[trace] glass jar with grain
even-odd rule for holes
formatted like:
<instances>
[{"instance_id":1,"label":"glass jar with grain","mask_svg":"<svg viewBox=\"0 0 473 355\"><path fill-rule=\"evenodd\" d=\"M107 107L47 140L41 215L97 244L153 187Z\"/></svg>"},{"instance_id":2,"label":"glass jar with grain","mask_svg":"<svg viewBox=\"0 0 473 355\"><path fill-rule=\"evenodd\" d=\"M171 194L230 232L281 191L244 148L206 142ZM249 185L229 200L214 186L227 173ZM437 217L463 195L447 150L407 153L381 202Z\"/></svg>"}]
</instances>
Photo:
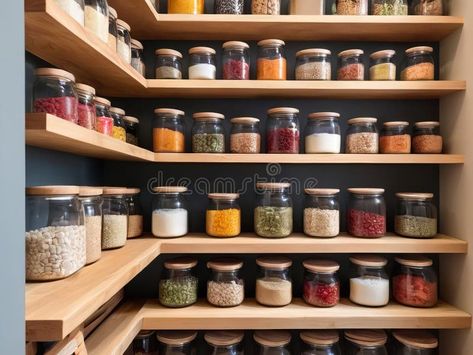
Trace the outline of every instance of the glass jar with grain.
<instances>
[{"instance_id":1,"label":"glass jar with grain","mask_svg":"<svg viewBox=\"0 0 473 355\"><path fill-rule=\"evenodd\" d=\"M84 0L85 7L84 8L84 26L97 36L102 42L106 43L108 42L109 18L108 5L106 0Z\"/></svg>"},{"instance_id":2,"label":"glass jar with grain","mask_svg":"<svg viewBox=\"0 0 473 355\"><path fill-rule=\"evenodd\" d=\"M396 53L394 50L384 50L375 52L370 55L371 63L369 73L370 71L370 80L377 81L392 81L396 80L396 65L393 61L393 58Z\"/></svg>"},{"instance_id":3,"label":"glass jar with grain","mask_svg":"<svg viewBox=\"0 0 473 355\"><path fill-rule=\"evenodd\" d=\"M322 260L310 259L303 262L305 270L304 276L303 297L306 303L319 307L332 307L338 304L340 299L340 283L337 274L340 266L337 262L328 260Z\"/></svg>"},{"instance_id":4,"label":"glass jar with grain","mask_svg":"<svg viewBox=\"0 0 473 355\"><path fill-rule=\"evenodd\" d=\"M272 154L299 154L300 134L299 117L298 119L299 110L291 107L275 107L277 108L272 108L267 111L268 117L266 125L266 152Z\"/></svg>"},{"instance_id":5,"label":"glass jar with grain","mask_svg":"<svg viewBox=\"0 0 473 355\"><path fill-rule=\"evenodd\" d=\"M209 204L206 211L206 232L209 236L218 237L234 237L240 234L241 228L241 211L237 201L239 194L231 193L210 193L208 196L209 200Z\"/></svg>"},{"instance_id":6,"label":"glass jar with grain","mask_svg":"<svg viewBox=\"0 0 473 355\"><path fill-rule=\"evenodd\" d=\"M331 51L326 49L315 48L311 49L307 49L296 52L296 59L295 80L331 80Z\"/></svg>"},{"instance_id":7,"label":"glass jar with grain","mask_svg":"<svg viewBox=\"0 0 473 355\"><path fill-rule=\"evenodd\" d=\"M131 64L131 34L130 36L131 27L124 21L118 18L117 23L117 53L120 58L127 64Z\"/></svg>"},{"instance_id":8,"label":"glass jar with grain","mask_svg":"<svg viewBox=\"0 0 473 355\"><path fill-rule=\"evenodd\" d=\"M404 16L408 15L408 0L372 0L371 5L371 14L378 16Z\"/></svg>"},{"instance_id":9,"label":"glass jar with grain","mask_svg":"<svg viewBox=\"0 0 473 355\"><path fill-rule=\"evenodd\" d=\"M443 0L413 0L411 3L411 9L410 14L415 15L435 16L439 16L444 15L444 7Z\"/></svg>"},{"instance_id":10,"label":"glass jar with grain","mask_svg":"<svg viewBox=\"0 0 473 355\"><path fill-rule=\"evenodd\" d=\"M377 127L376 128L377 119L369 117L360 117L358 118L353 118L347 121L348 125L346 140L346 145L345 149L347 154L377 154L379 150L379 137Z\"/></svg>"},{"instance_id":11,"label":"glass jar with grain","mask_svg":"<svg viewBox=\"0 0 473 355\"><path fill-rule=\"evenodd\" d=\"M118 17L117 15L117 11L113 8L109 6L108 8L109 12L109 20L108 35L108 39L107 43L110 48L111 48L113 52L116 52L117 48L117 36L118 38L117 21Z\"/></svg>"},{"instance_id":12,"label":"glass jar with grain","mask_svg":"<svg viewBox=\"0 0 473 355\"><path fill-rule=\"evenodd\" d=\"M190 14L195 15L204 13L205 0L168 0L167 6L168 14Z\"/></svg>"},{"instance_id":13,"label":"glass jar with grain","mask_svg":"<svg viewBox=\"0 0 473 355\"><path fill-rule=\"evenodd\" d=\"M414 129L412 141L412 147L413 153L422 154L438 154L442 153L443 141L442 137L439 130L440 125L439 122L433 121L426 121L422 122L418 122L414 124Z\"/></svg>"},{"instance_id":14,"label":"glass jar with grain","mask_svg":"<svg viewBox=\"0 0 473 355\"><path fill-rule=\"evenodd\" d=\"M280 257L275 256L271 257L261 257L256 259L256 263L259 267L259 271L256 282L256 301L261 304L267 306L284 306L290 304L292 300L292 281L290 277L290 268L292 264L291 260L285 257Z\"/></svg>"},{"instance_id":15,"label":"glass jar with grain","mask_svg":"<svg viewBox=\"0 0 473 355\"><path fill-rule=\"evenodd\" d=\"M180 110L169 108L158 108L154 110L155 116L153 123L153 151L157 153L163 153L167 152L178 153L185 151L185 125L184 112Z\"/></svg>"},{"instance_id":16,"label":"glass jar with grain","mask_svg":"<svg viewBox=\"0 0 473 355\"><path fill-rule=\"evenodd\" d=\"M113 119L113 123L112 134L113 137L122 141L126 142L126 128L124 119L125 113L123 109L115 107L110 107L109 112L110 110L110 114Z\"/></svg>"},{"instance_id":17,"label":"glass jar with grain","mask_svg":"<svg viewBox=\"0 0 473 355\"><path fill-rule=\"evenodd\" d=\"M245 1L243 0L215 0L215 14L231 14L238 15L243 14Z\"/></svg>"},{"instance_id":18,"label":"glass jar with grain","mask_svg":"<svg viewBox=\"0 0 473 355\"><path fill-rule=\"evenodd\" d=\"M212 272L212 277L207 283L207 299L210 304L220 307L233 307L241 304L244 299L244 280L239 275L239 270L243 267L243 262L240 260L232 258L220 258L208 262L207 266Z\"/></svg>"},{"instance_id":19,"label":"glass jar with grain","mask_svg":"<svg viewBox=\"0 0 473 355\"><path fill-rule=\"evenodd\" d=\"M306 195L303 221L304 227L304 233L313 237L336 237L339 233L340 217L338 195L340 189L307 188L305 191Z\"/></svg>"},{"instance_id":20,"label":"glass jar with grain","mask_svg":"<svg viewBox=\"0 0 473 355\"><path fill-rule=\"evenodd\" d=\"M368 6L369 0L336 0L336 15L368 15Z\"/></svg>"},{"instance_id":21,"label":"glass jar with grain","mask_svg":"<svg viewBox=\"0 0 473 355\"><path fill-rule=\"evenodd\" d=\"M364 80L365 66L363 61L363 57L364 51L360 49L352 49L343 51L338 54L338 63L337 80L357 80L361 81Z\"/></svg>"},{"instance_id":22,"label":"glass jar with grain","mask_svg":"<svg viewBox=\"0 0 473 355\"><path fill-rule=\"evenodd\" d=\"M209 348L207 354L212 355L243 355L244 351L243 350L242 342L244 337L244 332L236 330L224 330L219 331L209 331L205 333L204 338Z\"/></svg>"},{"instance_id":23,"label":"glass jar with grain","mask_svg":"<svg viewBox=\"0 0 473 355\"><path fill-rule=\"evenodd\" d=\"M178 51L171 49L164 49L157 49L155 52L156 58L156 62L155 73L156 79L182 79L182 71L183 73L182 64L182 54Z\"/></svg>"},{"instance_id":24,"label":"glass jar with grain","mask_svg":"<svg viewBox=\"0 0 473 355\"><path fill-rule=\"evenodd\" d=\"M411 151L411 137L408 131L409 123L405 121L393 121L391 122L385 122L381 131L379 142L379 147L380 153L385 154L409 154Z\"/></svg>"},{"instance_id":25,"label":"glass jar with grain","mask_svg":"<svg viewBox=\"0 0 473 355\"><path fill-rule=\"evenodd\" d=\"M349 188L350 196L347 214L347 229L350 235L357 237L374 238L385 236L386 231L386 206L383 194L385 189L377 188Z\"/></svg>"},{"instance_id":26,"label":"glass jar with grain","mask_svg":"<svg viewBox=\"0 0 473 355\"><path fill-rule=\"evenodd\" d=\"M261 136L259 130L259 124L260 120L258 118L250 117L235 117L230 120L232 125L231 129L230 142L230 147L231 153L249 154L254 153L260 153L261 140Z\"/></svg>"},{"instance_id":27,"label":"glass jar with grain","mask_svg":"<svg viewBox=\"0 0 473 355\"><path fill-rule=\"evenodd\" d=\"M101 255L102 225L102 197L103 189L95 187L80 187L79 194L79 200L81 201L85 217L86 239L86 265L90 264L100 259Z\"/></svg>"},{"instance_id":28,"label":"glass jar with grain","mask_svg":"<svg viewBox=\"0 0 473 355\"><path fill-rule=\"evenodd\" d=\"M192 152L197 153L225 153L225 137L223 123L225 116L219 113L211 112L199 112L193 114L194 123L192 129Z\"/></svg>"},{"instance_id":29,"label":"glass jar with grain","mask_svg":"<svg viewBox=\"0 0 473 355\"><path fill-rule=\"evenodd\" d=\"M434 194L430 193L397 193L397 206L395 218L395 232L401 236L417 238L429 238L434 237L437 233L437 209L433 201Z\"/></svg>"},{"instance_id":30,"label":"glass jar with grain","mask_svg":"<svg viewBox=\"0 0 473 355\"><path fill-rule=\"evenodd\" d=\"M112 117L110 111L111 102L105 98L94 96L94 100L96 111L96 120L95 129L96 131L109 136L113 136L113 130L114 122Z\"/></svg>"},{"instance_id":31,"label":"glass jar with grain","mask_svg":"<svg viewBox=\"0 0 473 355\"><path fill-rule=\"evenodd\" d=\"M215 50L211 48L207 47L194 47L189 49L189 53L190 57L189 62L188 75L189 79L193 79L212 80L216 79Z\"/></svg>"},{"instance_id":32,"label":"glass jar with grain","mask_svg":"<svg viewBox=\"0 0 473 355\"><path fill-rule=\"evenodd\" d=\"M251 13L254 15L280 15L281 7L281 0L252 0Z\"/></svg>"},{"instance_id":33,"label":"glass jar with grain","mask_svg":"<svg viewBox=\"0 0 473 355\"><path fill-rule=\"evenodd\" d=\"M128 204L126 200L126 195L128 192L128 188L110 187L103 188L103 202L102 209L103 213L102 228L102 250L111 249L122 247L126 244L128 229Z\"/></svg>"},{"instance_id":34,"label":"glass jar with grain","mask_svg":"<svg viewBox=\"0 0 473 355\"><path fill-rule=\"evenodd\" d=\"M406 55L406 60L405 67L401 73L401 80L407 81L426 80L434 80L435 76L435 64L433 56L433 48L427 46L411 47L405 51Z\"/></svg>"},{"instance_id":35,"label":"glass jar with grain","mask_svg":"<svg viewBox=\"0 0 473 355\"><path fill-rule=\"evenodd\" d=\"M159 331L156 336L159 343L159 351L155 354L178 355L191 355L195 354L194 341L197 336L197 331L186 331L182 330L180 331Z\"/></svg>"},{"instance_id":36,"label":"glass jar with grain","mask_svg":"<svg viewBox=\"0 0 473 355\"><path fill-rule=\"evenodd\" d=\"M414 330L397 330L393 331L392 335L396 341L396 355L434 355L438 346L438 339L434 336L428 332L424 330Z\"/></svg>"},{"instance_id":37,"label":"glass jar with grain","mask_svg":"<svg viewBox=\"0 0 473 355\"><path fill-rule=\"evenodd\" d=\"M257 76L257 80L286 80L286 59L284 50L285 42L278 39L266 39L258 42Z\"/></svg>"},{"instance_id":38,"label":"glass jar with grain","mask_svg":"<svg viewBox=\"0 0 473 355\"><path fill-rule=\"evenodd\" d=\"M250 65L249 46L247 43L238 41L228 41L223 44L223 80L249 80L250 76Z\"/></svg>"},{"instance_id":39,"label":"glass jar with grain","mask_svg":"<svg viewBox=\"0 0 473 355\"><path fill-rule=\"evenodd\" d=\"M143 47L142 43L134 39L131 39L131 64L134 69L143 76L145 76L145 72L146 72L145 68L143 52Z\"/></svg>"},{"instance_id":40,"label":"glass jar with grain","mask_svg":"<svg viewBox=\"0 0 473 355\"><path fill-rule=\"evenodd\" d=\"M128 188L125 198L128 205L128 225L127 238L133 238L141 236L143 232L143 213L141 204L140 199L140 188Z\"/></svg>"},{"instance_id":41,"label":"glass jar with grain","mask_svg":"<svg viewBox=\"0 0 473 355\"><path fill-rule=\"evenodd\" d=\"M179 308L189 306L197 302L198 288L198 279L193 274L192 270L197 264L197 260L189 257L178 257L164 262L164 274L159 283L159 300L162 305L166 307Z\"/></svg>"},{"instance_id":42,"label":"glass jar with grain","mask_svg":"<svg viewBox=\"0 0 473 355\"><path fill-rule=\"evenodd\" d=\"M389 355L386 348L387 336L384 330L372 330L349 330L345 331L345 337L347 348L347 355L359 355L363 354L376 355Z\"/></svg>"},{"instance_id":43,"label":"glass jar with grain","mask_svg":"<svg viewBox=\"0 0 473 355\"><path fill-rule=\"evenodd\" d=\"M303 351L300 353L303 355L342 355L339 343L339 336L338 331L334 330L307 330L300 332L300 337L303 343Z\"/></svg>"}]
</instances>

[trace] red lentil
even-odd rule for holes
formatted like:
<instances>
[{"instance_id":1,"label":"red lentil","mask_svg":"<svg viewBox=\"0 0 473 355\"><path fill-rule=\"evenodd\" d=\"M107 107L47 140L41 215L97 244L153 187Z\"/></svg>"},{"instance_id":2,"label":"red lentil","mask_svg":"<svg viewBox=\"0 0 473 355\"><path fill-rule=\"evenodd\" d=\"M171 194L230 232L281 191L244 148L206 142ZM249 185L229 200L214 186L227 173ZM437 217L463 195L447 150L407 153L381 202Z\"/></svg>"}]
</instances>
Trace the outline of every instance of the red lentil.
<instances>
[{"instance_id":1,"label":"red lentil","mask_svg":"<svg viewBox=\"0 0 473 355\"><path fill-rule=\"evenodd\" d=\"M348 64L343 66L338 69L338 80L364 80L364 65L360 63L356 63L352 64Z\"/></svg>"},{"instance_id":2,"label":"red lentil","mask_svg":"<svg viewBox=\"0 0 473 355\"><path fill-rule=\"evenodd\" d=\"M437 283L427 281L423 276L409 275L401 274L393 278L393 295L397 302L407 305L417 307L433 307L437 302Z\"/></svg>"},{"instance_id":3,"label":"red lentil","mask_svg":"<svg viewBox=\"0 0 473 355\"><path fill-rule=\"evenodd\" d=\"M406 154L410 153L411 149L411 138L409 134L405 134L403 135L399 135L381 136L379 141L380 145L380 153L387 154Z\"/></svg>"},{"instance_id":4,"label":"red lentil","mask_svg":"<svg viewBox=\"0 0 473 355\"><path fill-rule=\"evenodd\" d=\"M358 237L379 237L383 236L386 232L386 223L385 216L374 213L367 212L360 210L350 209L348 213L348 232L352 235Z\"/></svg>"}]
</instances>

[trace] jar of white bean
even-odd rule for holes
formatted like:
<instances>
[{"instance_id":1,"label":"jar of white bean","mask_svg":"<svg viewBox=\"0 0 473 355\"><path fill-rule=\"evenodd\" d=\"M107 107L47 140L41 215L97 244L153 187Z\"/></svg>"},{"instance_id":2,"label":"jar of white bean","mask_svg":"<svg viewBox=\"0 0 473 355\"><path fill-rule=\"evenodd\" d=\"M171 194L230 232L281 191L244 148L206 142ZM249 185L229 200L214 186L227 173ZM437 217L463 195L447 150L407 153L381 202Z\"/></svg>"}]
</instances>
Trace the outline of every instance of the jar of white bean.
<instances>
[{"instance_id":1,"label":"jar of white bean","mask_svg":"<svg viewBox=\"0 0 473 355\"><path fill-rule=\"evenodd\" d=\"M212 277L207 284L207 301L213 305L221 307L229 307L236 306L242 303L244 299L244 281L239 275L239 271L243 265L243 262L237 259L229 258L222 258L207 262L207 267L212 270Z\"/></svg>"},{"instance_id":2,"label":"jar of white bean","mask_svg":"<svg viewBox=\"0 0 473 355\"><path fill-rule=\"evenodd\" d=\"M310 236L317 237L336 237L339 233L340 218L338 197L339 189L324 189L320 188L314 189L308 188L305 189L306 197L304 212L304 233Z\"/></svg>"}]
</instances>

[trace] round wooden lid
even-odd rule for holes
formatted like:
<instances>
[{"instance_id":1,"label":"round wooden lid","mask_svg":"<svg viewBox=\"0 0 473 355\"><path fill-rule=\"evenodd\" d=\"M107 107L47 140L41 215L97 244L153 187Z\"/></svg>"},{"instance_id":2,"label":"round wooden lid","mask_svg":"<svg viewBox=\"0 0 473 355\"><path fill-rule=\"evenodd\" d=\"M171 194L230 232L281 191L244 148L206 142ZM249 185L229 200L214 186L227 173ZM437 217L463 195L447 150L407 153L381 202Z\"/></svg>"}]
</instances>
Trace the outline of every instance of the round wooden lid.
<instances>
[{"instance_id":1,"label":"round wooden lid","mask_svg":"<svg viewBox=\"0 0 473 355\"><path fill-rule=\"evenodd\" d=\"M200 46L198 47L194 47L189 49L188 53L191 54L216 54L216 52L213 48Z\"/></svg>"},{"instance_id":2,"label":"round wooden lid","mask_svg":"<svg viewBox=\"0 0 473 355\"><path fill-rule=\"evenodd\" d=\"M134 48L140 49L143 50L143 44L139 41L135 39L131 39L131 47Z\"/></svg>"},{"instance_id":3,"label":"round wooden lid","mask_svg":"<svg viewBox=\"0 0 473 355\"><path fill-rule=\"evenodd\" d=\"M168 56L175 56L181 58L183 58L182 54L178 51L171 49L165 48L161 48L163 49L159 49L155 50L155 55Z\"/></svg>"},{"instance_id":4,"label":"round wooden lid","mask_svg":"<svg viewBox=\"0 0 473 355\"><path fill-rule=\"evenodd\" d=\"M354 264L362 266L375 267L382 267L386 265L387 265L387 259L381 256L369 254L365 254L367 255L354 255L348 258Z\"/></svg>"},{"instance_id":5,"label":"round wooden lid","mask_svg":"<svg viewBox=\"0 0 473 355\"><path fill-rule=\"evenodd\" d=\"M64 70L53 68L37 68L35 71L35 75L38 76L50 76L64 78L68 80L75 81L75 76L71 73Z\"/></svg>"},{"instance_id":6,"label":"round wooden lid","mask_svg":"<svg viewBox=\"0 0 473 355\"><path fill-rule=\"evenodd\" d=\"M299 109L290 107L276 107L268 110L267 109L267 113L268 115L279 114L297 114L299 113Z\"/></svg>"},{"instance_id":7,"label":"round wooden lid","mask_svg":"<svg viewBox=\"0 0 473 355\"><path fill-rule=\"evenodd\" d=\"M348 191L351 193L359 195L378 195L383 194L385 190L382 188L348 188Z\"/></svg>"},{"instance_id":8,"label":"round wooden lid","mask_svg":"<svg viewBox=\"0 0 473 355\"><path fill-rule=\"evenodd\" d=\"M126 194L131 195L139 194L141 191L141 189L139 188L127 188Z\"/></svg>"},{"instance_id":9,"label":"round wooden lid","mask_svg":"<svg viewBox=\"0 0 473 355\"><path fill-rule=\"evenodd\" d=\"M46 185L42 186L34 186L26 188L26 195L32 196L51 195L78 195L80 190L80 186L66 185Z\"/></svg>"},{"instance_id":10,"label":"round wooden lid","mask_svg":"<svg viewBox=\"0 0 473 355\"><path fill-rule=\"evenodd\" d=\"M364 51L360 49L348 49L350 50L345 50L339 53L338 52L338 57L347 57L363 55L364 53Z\"/></svg>"},{"instance_id":11,"label":"round wooden lid","mask_svg":"<svg viewBox=\"0 0 473 355\"><path fill-rule=\"evenodd\" d=\"M177 109L167 108L156 108L154 111L155 114L167 114L184 116L186 114L182 111Z\"/></svg>"},{"instance_id":12,"label":"round wooden lid","mask_svg":"<svg viewBox=\"0 0 473 355\"><path fill-rule=\"evenodd\" d=\"M212 345L219 346L227 346L236 344L242 341L244 336L243 331L229 330L225 331L210 331L205 333L204 338L206 342Z\"/></svg>"},{"instance_id":13,"label":"round wooden lid","mask_svg":"<svg viewBox=\"0 0 473 355\"><path fill-rule=\"evenodd\" d=\"M389 58L393 57L396 53L396 51L394 50L382 50L374 52L370 56L370 58L374 60L382 58Z\"/></svg>"},{"instance_id":14,"label":"round wooden lid","mask_svg":"<svg viewBox=\"0 0 473 355\"><path fill-rule=\"evenodd\" d=\"M103 190L103 195L123 195L128 193L128 189L124 187L104 187Z\"/></svg>"},{"instance_id":15,"label":"round wooden lid","mask_svg":"<svg viewBox=\"0 0 473 355\"><path fill-rule=\"evenodd\" d=\"M409 123L406 121L391 121L387 122L384 122L383 125L387 127L397 127L399 126L404 127L409 126Z\"/></svg>"},{"instance_id":16,"label":"round wooden lid","mask_svg":"<svg viewBox=\"0 0 473 355\"><path fill-rule=\"evenodd\" d=\"M178 270L189 269L197 265L197 260L193 258L189 257L179 257L165 261L164 266L168 269Z\"/></svg>"},{"instance_id":17,"label":"round wooden lid","mask_svg":"<svg viewBox=\"0 0 473 355\"><path fill-rule=\"evenodd\" d=\"M433 52L433 48L428 46L415 46L417 47L412 47L406 50L405 53L408 54L422 52L432 53Z\"/></svg>"},{"instance_id":18,"label":"round wooden lid","mask_svg":"<svg viewBox=\"0 0 473 355\"><path fill-rule=\"evenodd\" d=\"M124 21L120 19L117 19L117 26L119 26L124 28L129 32L131 32L131 28L129 24Z\"/></svg>"},{"instance_id":19,"label":"round wooden lid","mask_svg":"<svg viewBox=\"0 0 473 355\"><path fill-rule=\"evenodd\" d=\"M291 340L291 335L288 331L282 330L256 330L253 336L255 341L260 344L265 346L274 347L287 345Z\"/></svg>"},{"instance_id":20,"label":"round wooden lid","mask_svg":"<svg viewBox=\"0 0 473 355\"><path fill-rule=\"evenodd\" d=\"M401 256L395 257L395 261L402 265L406 266L417 267L426 267L431 266L433 265L433 261L429 258L422 255L405 255Z\"/></svg>"},{"instance_id":21,"label":"round wooden lid","mask_svg":"<svg viewBox=\"0 0 473 355\"><path fill-rule=\"evenodd\" d=\"M277 47L286 45L284 44L286 43L282 40L278 39L264 39L266 40L262 40L257 43L257 46L272 46Z\"/></svg>"},{"instance_id":22,"label":"round wooden lid","mask_svg":"<svg viewBox=\"0 0 473 355\"><path fill-rule=\"evenodd\" d=\"M398 192L400 193L396 193L396 196L401 199L410 200L417 200L421 201L429 199L431 199L435 196L434 195L433 193L416 193Z\"/></svg>"},{"instance_id":23,"label":"round wooden lid","mask_svg":"<svg viewBox=\"0 0 473 355\"><path fill-rule=\"evenodd\" d=\"M306 194L310 195L327 196L332 196L338 194L340 191L340 189L320 188L307 188L304 190Z\"/></svg>"},{"instance_id":24,"label":"round wooden lid","mask_svg":"<svg viewBox=\"0 0 473 355\"><path fill-rule=\"evenodd\" d=\"M123 119L129 122L138 123L139 123L139 119L135 117L131 116L124 116Z\"/></svg>"},{"instance_id":25,"label":"round wooden lid","mask_svg":"<svg viewBox=\"0 0 473 355\"><path fill-rule=\"evenodd\" d=\"M96 93L96 89L91 86L81 83L76 83L75 86L76 90L90 94L95 95Z\"/></svg>"},{"instance_id":26,"label":"round wooden lid","mask_svg":"<svg viewBox=\"0 0 473 355\"><path fill-rule=\"evenodd\" d=\"M198 112L193 114L193 119L197 121L217 121L217 122L224 119L225 117L224 115L219 113L213 112Z\"/></svg>"},{"instance_id":27,"label":"round wooden lid","mask_svg":"<svg viewBox=\"0 0 473 355\"><path fill-rule=\"evenodd\" d=\"M109 111L113 113L114 113L124 116L125 114L125 110L122 109L117 107L110 107Z\"/></svg>"},{"instance_id":28,"label":"round wooden lid","mask_svg":"<svg viewBox=\"0 0 473 355\"><path fill-rule=\"evenodd\" d=\"M309 48L311 49L306 49L296 52L296 57L313 55L316 56L324 56L331 55L331 51L327 49L315 48Z\"/></svg>"},{"instance_id":29,"label":"round wooden lid","mask_svg":"<svg viewBox=\"0 0 473 355\"><path fill-rule=\"evenodd\" d=\"M235 200L239 198L239 194L237 193L209 193L208 196L208 198L215 200Z\"/></svg>"},{"instance_id":30,"label":"round wooden lid","mask_svg":"<svg viewBox=\"0 0 473 355\"><path fill-rule=\"evenodd\" d=\"M339 270L340 266L337 262L329 260L307 259L309 260L307 260L303 262L303 266L309 271L315 273L334 273Z\"/></svg>"},{"instance_id":31,"label":"round wooden lid","mask_svg":"<svg viewBox=\"0 0 473 355\"><path fill-rule=\"evenodd\" d=\"M314 120L330 118L340 118L340 114L335 112L313 112L315 113L310 113L308 116L308 118Z\"/></svg>"},{"instance_id":32,"label":"round wooden lid","mask_svg":"<svg viewBox=\"0 0 473 355\"><path fill-rule=\"evenodd\" d=\"M97 103L107 106L110 106L111 105L111 101L105 98L101 97L99 97L95 96L94 98L94 102Z\"/></svg>"},{"instance_id":33,"label":"round wooden lid","mask_svg":"<svg viewBox=\"0 0 473 355\"><path fill-rule=\"evenodd\" d=\"M222 48L226 49L228 48L241 49L245 49L249 48L249 46L246 42L238 41L228 41L223 43Z\"/></svg>"},{"instance_id":34,"label":"round wooden lid","mask_svg":"<svg viewBox=\"0 0 473 355\"><path fill-rule=\"evenodd\" d=\"M276 191L278 190L282 190L291 186L291 184L287 182L280 183L260 182L256 184L256 186L258 189L267 190L272 190Z\"/></svg>"},{"instance_id":35,"label":"round wooden lid","mask_svg":"<svg viewBox=\"0 0 473 355\"><path fill-rule=\"evenodd\" d=\"M98 196L102 195L103 191L103 188L98 187L84 186L80 186L79 191L79 196L83 197L92 196Z\"/></svg>"},{"instance_id":36,"label":"round wooden lid","mask_svg":"<svg viewBox=\"0 0 473 355\"><path fill-rule=\"evenodd\" d=\"M311 331L303 331L300 333L300 337L306 344L315 345L320 345L324 346L327 345L331 345L339 341L339 333L335 330L313 330Z\"/></svg>"},{"instance_id":37,"label":"round wooden lid","mask_svg":"<svg viewBox=\"0 0 473 355\"><path fill-rule=\"evenodd\" d=\"M111 14L113 18L115 18L116 19L118 15L116 10L113 7L109 6L108 7L109 14Z\"/></svg>"},{"instance_id":38,"label":"round wooden lid","mask_svg":"<svg viewBox=\"0 0 473 355\"><path fill-rule=\"evenodd\" d=\"M347 123L350 124L360 124L375 123L377 122L377 118L369 117L356 117L358 118L353 118L348 120Z\"/></svg>"},{"instance_id":39,"label":"round wooden lid","mask_svg":"<svg viewBox=\"0 0 473 355\"><path fill-rule=\"evenodd\" d=\"M379 346L384 345L387 341L387 336L384 330L378 330L375 329L371 330L345 330L345 338L356 344L367 346Z\"/></svg>"},{"instance_id":40,"label":"round wooden lid","mask_svg":"<svg viewBox=\"0 0 473 355\"><path fill-rule=\"evenodd\" d=\"M395 330L392 334L399 342L407 346L416 348L425 349L434 349L438 347L438 339L428 332L424 330Z\"/></svg>"},{"instance_id":41,"label":"round wooden lid","mask_svg":"<svg viewBox=\"0 0 473 355\"><path fill-rule=\"evenodd\" d=\"M153 190L158 193L182 193L187 191L187 187L183 186L157 186L159 187L155 187Z\"/></svg>"},{"instance_id":42,"label":"round wooden lid","mask_svg":"<svg viewBox=\"0 0 473 355\"><path fill-rule=\"evenodd\" d=\"M243 265L243 261L240 260L235 258L218 258L220 259L215 259L208 262L207 265L208 268L213 270L220 271L232 271L236 270L241 269Z\"/></svg>"},{"instance_id":43,"label":"round wooden lid","mask_svg":"<svg viewBox=\"0 0 473 355\"><path fill-rule=\"evenodd\" d=\"M440 123L436 121L424 121L420 122L417 122L413 125L419 128L432 128L439 127L440 125Z\"/></svg>"},{"instance_id":44,"label":"round wooden lid","mask_svg":"<svg viewBox=\"0 0 473 355\"><path fill-rule=\"evenodd\" d=\"M265 256L256 259L256 264L262 267L269 269L280 270L288 268L292 265L292 261L288 258L283 256Z\"/></svg>"},{"instance_id":45,"label":"round wooden lid","mask_svg":"<svg viewBox=\"0 0 473 355\"><path fill-rule=\"evenodd\" d=\"M186 344L191 342L195 339L197 335L197 331L159 331L156 336L158 340L162 343L170 345L181 345Z\"/></svg>"},{"instance_id":46,"label":"round wooden lid","mask_svg":"<svg viewBox=\"0 0 473 355\"><path fill-rule=\"evenodd\" d=\"M153 335L156 332L153 330L140 330L138 334L136 336L137 339L142 339L147 338Z\"/></svg>"},{"instance_id":47,"label":"round wooden lid","mask_svg":"<svg viewBox=\"0 0 473 355\"><path fill-rule=\"evenodd\" d=\"M261 121L257 118L253 117L235 117L230 120L231 123L238 124L246 124L251 125L259 123Z\"/></svg>"}]
</instances>

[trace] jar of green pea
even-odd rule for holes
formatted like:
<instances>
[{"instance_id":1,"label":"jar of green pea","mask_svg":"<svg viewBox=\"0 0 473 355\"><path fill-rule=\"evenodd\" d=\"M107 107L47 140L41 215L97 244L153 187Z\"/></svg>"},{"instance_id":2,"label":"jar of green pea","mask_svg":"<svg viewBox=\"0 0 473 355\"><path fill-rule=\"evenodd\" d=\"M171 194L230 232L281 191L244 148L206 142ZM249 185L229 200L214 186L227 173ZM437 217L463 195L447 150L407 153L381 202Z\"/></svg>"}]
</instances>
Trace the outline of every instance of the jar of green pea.
<instances>
[{"instance_id":1,"label":"jar of green pea","mask_svg":"<svg viewBox=\"0 0 473 355\"><path fill-rule=\"evenodd\" d=\"M197 264L197 260L187 257L180 257L169 260L164 263L164 274L159 283L159 301L163 306L176 308L185 307L193 304L197 301L198 279L192 275L192 270Z\"/></svg>"}]
</instances>

